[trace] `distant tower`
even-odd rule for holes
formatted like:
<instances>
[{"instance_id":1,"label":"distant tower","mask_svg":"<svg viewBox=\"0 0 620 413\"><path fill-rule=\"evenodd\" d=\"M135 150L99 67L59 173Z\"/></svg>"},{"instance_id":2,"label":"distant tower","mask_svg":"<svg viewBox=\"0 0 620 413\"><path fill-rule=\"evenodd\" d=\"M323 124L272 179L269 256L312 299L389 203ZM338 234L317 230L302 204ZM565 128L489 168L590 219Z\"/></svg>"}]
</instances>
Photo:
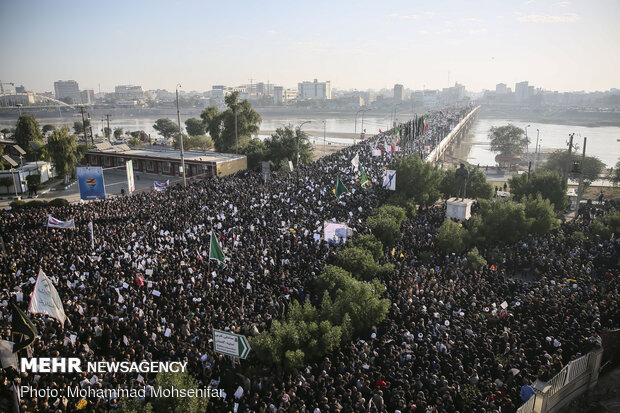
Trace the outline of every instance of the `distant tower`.
<instances>
[{"instance_id":1,"label":"distant tower","mask_svg":"<svg viewBox=\"0 0 620 413\"><path fill-rule=\"evenodd\" d=\"M394 101L396 102L400 102L404 101L404 86L400 84L395 84L394 87Z\"/></svg>"}]
</instances>

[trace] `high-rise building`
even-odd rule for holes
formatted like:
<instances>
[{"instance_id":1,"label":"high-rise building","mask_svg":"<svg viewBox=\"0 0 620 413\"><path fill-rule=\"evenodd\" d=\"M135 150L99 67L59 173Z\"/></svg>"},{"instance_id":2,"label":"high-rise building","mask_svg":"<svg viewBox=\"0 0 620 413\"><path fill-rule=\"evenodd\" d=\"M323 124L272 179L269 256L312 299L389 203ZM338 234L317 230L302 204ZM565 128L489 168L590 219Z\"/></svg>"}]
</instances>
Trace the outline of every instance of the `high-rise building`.
<instances>
[{"instance_id":1,"label":"high-rise building","mask_svg":"<svg viewBox=\"0 0 620 413\"><path fill-rule=\"evenodd\" d=\"M322 82L318 82L316 78L313 82L305 81L298 84L298 95L300 99L319 99L323 100L327 99L331 99L331 81Z\"/></svg>"},{"instance_id":2,"label":"high-rise building","mask_svg":"<svg viewBox=\"0 0 620 413\"><path fill-rule=\"evenodd\" d=\"M401 84L395 84L394 87L394 101L397 102L402 102L404 99L404 86Z\"/></svg>"},{"instance_id":3,"label":"high-rise building","mask_svg":"<svg viewBox=\"0 0 620 413\"><path fill-rule=\"evenodd\" d=\"M144 97L144 93L141 86L127 85L119 85L115 87L115 95L116 99L121 100L139 100Z\"/></svg>"},{"instance_id":4,"label":"high-rise building","mask_svg":"<svg viewBox=\"0 0 620 413\"><path fill-rule=\"evenodd\" d=\"M90 105L95 103L95 99L94 90L90 89L86 90L81 91L81 103L86 105Z\"/></svg>"},{"instance_id":5,"label":"high-rise building","mask_svg":"<svg viewBox=\"0 0 620 413\"><path fill-rule=\"evenodd\" d=\"M277 105L281 105L283 102L284 95L284 91L282 86L275 86L273 87L274 99L274 103Z\"/></svg>"},{"instance_id":6,"label":"high-rise building","mask_svg":"<svg viewBox=\"0 0 620 413\"><path fill-rule=\"evenodd\" d=\"M515 86L515 95L517 103L524 103L528 100L529 96L529 92L528 81L523 81L525 82L516 83Z\"/></svg>"},{"instance_id":7,"label":"high-rise building","mask_svg":"<svg viewBox=\"0 0 620 413\"><path fill-rule=\"evenodd\" d=\"M55 82L54 83L55 95L56 99L61 100L65 100L70 99L70 102L76 104L81 103L81 96L78 83L73 80L64 81L60 80Z\"/></svg>"},{"instance_id":8,"label":"high-rise building","mask_svg":"<svg viewBox=\"0 0 620 413\"><path fill-rule=\"evenodd\" d=\"M504 94L508 93L507 85L503 83L500 83L496 85L496 94Z\"/></svg>"}]
</instances>

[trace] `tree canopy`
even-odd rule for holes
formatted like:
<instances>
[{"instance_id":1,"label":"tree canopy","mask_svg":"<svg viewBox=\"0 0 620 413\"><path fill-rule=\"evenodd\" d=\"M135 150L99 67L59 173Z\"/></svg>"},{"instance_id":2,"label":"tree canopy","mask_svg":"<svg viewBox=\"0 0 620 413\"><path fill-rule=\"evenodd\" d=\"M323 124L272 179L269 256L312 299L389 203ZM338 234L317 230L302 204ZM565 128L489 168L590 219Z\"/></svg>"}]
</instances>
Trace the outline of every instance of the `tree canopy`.
<instances>
[{"instance_id":1,"label":"tree canopy","mask_svg":"<svg viewBox=\"0 0 620 413\"><path fill-rule=\"evenodd\" d=\"M489 138L491 142L491 151L498 152L503 156L509 156L516 157L521 155L529 140L525 136L524 130L512 124L498 127L492 127L489 132Z\"/></svg>"},{"instance_id":2,"label":"tree canopy","mask_svg":"<svg viewBox=\"0 0 620 413\"><path fill-rule=\"evenodd\" d=\"M28 160L35 160L36 156L35 150L32 147L29 142L33 141L42 147L43 143L43 137L39 123L33 115L24 112L18 119L14 136L15 141L21 148L27 152L26 156Z\"/></svg>"},{"instance_id":3,"label":"tree canopy","mask_svg":"<svg viewBox=\"0 0 620 413\"><path fill-rule=\"evenodd\" d=\"M548 199L554 206L555 211L562 211L566 209L568 205L567 190L567 186L559 173L554 171L546 171L542 172L532 173L528 179L527 173L515 176L509 179L510 191L515 200L522 201L529 196L534 198L540 195L544 199Z\"/></svg>"},{"instance_id":4,"label":"tree canopy","mask_svg":"<svg viewBox=\"0 0 620 413\"><path fill-rule=\"evenodd\" d=\"M188 118L185 122L186 130L188 135L193 137L194 136L205 135L206 131L205 126L202 120L198 118Z\"/></svg>"},{"instance_id":5,"label":"tree canopy","mask_svg":"<svg viewBox=\"0 0 620 413\"><path fill-rule=\"evenodd\" d=\"M443 176L443 171L431 163L424 162L416 156L408 155L410 156L398 158L389 168L397 171L396 180L396 194L414 200L416 204L426 207L434 204L440 197L439 185Z\"/></svg>"},{"instance_id":6,"label":"tree canopy","mask_svg":"<svg viewBox=\"0 0 620 413\"><path fill-rule=\"evenodd\" d=\"M252 135L258 133L259 129L259 125L262 120L260 115L252 107L248 100L238 101L239 92L234 92L225 97L225 102L228 108L221 112L214 106L208 107L200 114L207 131L213 140L215 148L218 152L234 152L237 144L235 136L235 113L237 119L236 123L239 149L248 143Z\"/></svg>"},{"instance_id":7,"label":"tree canopy","mask_svg":"<svg viewBox=\"0 0 620 413\"><path fill-rule=\"evenodd\" d=\"M599 158L592 156L586 156L584 160L583 170L584 174L584 182L588 185L595 180L599 178L605 167L605 165ZM569 161L568 152L565 150L558 150L551 153L542 167L543 170L557 171L559 174L563 175L566 169L567 161ZM581 161L581 155L576 153L572 153L568 167L568 176L572 179L579 179L580 171L578 167L574 168L575 163L579 164Z\"/></svg>"},{"instance_id":8,"label":"tree canopy","mask_svg":"<svg viewBox=\"0 0 620 413\"><path fill-rule=\"evenodd\" d=\"M167 118L159 118L153 126L153 128L157 131L163 136L168 139L174 135L178 133L178 125L174 122Z\"/></svg>"},{"instance_id":9,"label":"tree canopy","mask_svg":"<svg viewBox=\"0 0 620 413\"><path fill-rule=\"evenodd\" d=\"M53 131L48 140L48 142L45 148L48 156L51 160L56 172L60 176L65 177L65 180L75 172L76 164L84 155L86 151L85 145L78 145L75 136L70 135L68 126L60 129Z\"/></svg>"},{"instance_id":10,"label":"tree canopy","mask_svg":"<svg viewBox=\"0 0 620 413\"><path fill-rule=\"evenodd\" d=\"M299 148L300 160L302 164L309 163L312 159L312 154L313 148L311 143L309 142L307 133L297 128L293 130L290 125L283 128L278 128L275 133L265 140L268 153L268 158L275 164L279 164L284 159L292 160L297 158L297 143L299 139Z\"/></svg>"},{"instance_id":11,"label":"tree canopy","mask_svg":"<svg viewBox=\"0 0 620 413\"><path fill-rule=\"evenodd\" d=\"M493 187L486 179L486 174L477 168L470 166L466 168L469 172L466 188L466 194L468 198L479 199L491 199L493 192ZM456 190L456 169L449 169L443 172L444 174L440 184L440 190L442 194L446 199L457 195Z\"/></svg>"}]
</instances>

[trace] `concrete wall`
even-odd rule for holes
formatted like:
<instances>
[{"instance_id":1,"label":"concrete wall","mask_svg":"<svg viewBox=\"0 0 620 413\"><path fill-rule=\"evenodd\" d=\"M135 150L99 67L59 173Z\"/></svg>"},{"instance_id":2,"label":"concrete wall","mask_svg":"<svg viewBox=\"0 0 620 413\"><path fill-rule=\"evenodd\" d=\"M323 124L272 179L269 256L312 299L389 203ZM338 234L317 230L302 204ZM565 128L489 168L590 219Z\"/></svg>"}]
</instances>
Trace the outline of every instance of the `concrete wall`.
<instances>
[{"instance_id":1,"label":"concrete wall","mask_svg":"<svg viewBox=\"0 0 620 413\"><path fill-rule=\"evenodd\" d=\"M216 167L217 169L217 176L221 177L229 175L239 171L247 169L247 157L243 156L242 158L223 162L218 162Z\"/></svg>"}]
</instances>

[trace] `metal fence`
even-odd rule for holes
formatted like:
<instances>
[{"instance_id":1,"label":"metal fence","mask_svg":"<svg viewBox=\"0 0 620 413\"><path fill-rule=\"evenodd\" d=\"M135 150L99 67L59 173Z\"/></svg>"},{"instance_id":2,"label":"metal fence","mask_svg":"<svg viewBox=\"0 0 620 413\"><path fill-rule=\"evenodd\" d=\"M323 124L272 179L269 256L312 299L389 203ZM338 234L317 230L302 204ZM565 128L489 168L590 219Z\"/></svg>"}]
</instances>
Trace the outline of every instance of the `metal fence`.
<instances>
[{"instance_id":1,"label":"metal fence","mask_svg":"<svg viewBox=\"0 0 620 413\"><path fill-rule=\"evenodd\" d=\"M538 381L532 385L536 392L530 399L517 410L517 413L554 413L596 385L603 353L603 349L598 349L570 362L557 374L547 382L542 382Z\"/></svg>"}]
</instances>

